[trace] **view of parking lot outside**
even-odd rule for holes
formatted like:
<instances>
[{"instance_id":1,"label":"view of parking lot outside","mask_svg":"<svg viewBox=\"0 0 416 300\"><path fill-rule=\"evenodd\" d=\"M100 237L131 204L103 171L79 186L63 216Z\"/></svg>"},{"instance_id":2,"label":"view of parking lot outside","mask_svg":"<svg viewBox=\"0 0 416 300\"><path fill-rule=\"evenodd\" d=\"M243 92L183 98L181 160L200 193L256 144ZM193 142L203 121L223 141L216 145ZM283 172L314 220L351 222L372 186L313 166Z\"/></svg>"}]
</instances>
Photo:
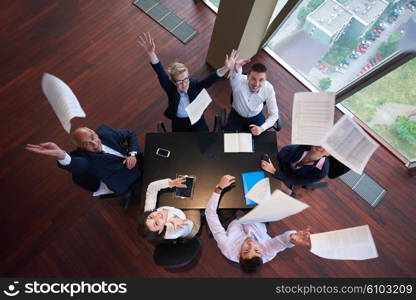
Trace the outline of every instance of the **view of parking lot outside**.
<instances>
[{"instance_id":1,"label":"view of parking lot outside","mask_svg":"<svg viewBox=\"0 0 416 300\"><path fill-rule=\"evenodd\" d=\"M363 74L374 68L382 61L399 50L400 41L404 35L406 25L416 13L409 3L415 1L405 0L396 1L392 0L303 0L278 29L266 46L274 52L277 57L296 71L308 82L320 91L338 91ZM412 31L409 35L416 35L416 30L413 26Z\"/></svg>"},{"instance_id":2,"label":"view of parking lot outside","mask_svg":"<svg viewBox=\"0 0 416 300\"><path fill-rule=\"evenodd\" d=\"M415 84L416 80L416 57L410 61L386 75L342 102L342 105L352 112L354 115L364 122L388 143L401 153L405 157L409 160L416 160L416 88Z\"/></svg>"},{"instance_id":3,"label":"view of parking lot outside","mask_svg":"<svg viewBox=\"0 0 416 300\"><path fill-rule=\"evenodd\" d=\"M360 76L374 68L385 59L401 50L402 46L406 44L404 37L416 37L416 29L412 18L416 18L416 1L404 0L304 0L294 10L266 45L277 57L303 77L302 81L306 81L320 91L339 91ZM414 59L345 100L341 104L367 125L408 160L416 160L416 60Z\"/></svg>"},{"instance_id":4,"label":"view of parking lot outside","mask_svg":"<svg viewBox=\"0 0 416 300\"><path fill-rule=\"evenodd\" d=\"M411 19L416 17L416 0L303 0L274 34L266 46L274 52L277 57L296 71L319 91L338 91L360 76L374 68L382 61L398 51L405 44L402 38L416 36L415 21L410 27ZM409 160L416 160L416 59L413 59L345 100L340 104L365 123L383 139ZM272 19L288 0L279 0ZM218 8L220 0L206 0Z\"/></svg>"}]
</instances>

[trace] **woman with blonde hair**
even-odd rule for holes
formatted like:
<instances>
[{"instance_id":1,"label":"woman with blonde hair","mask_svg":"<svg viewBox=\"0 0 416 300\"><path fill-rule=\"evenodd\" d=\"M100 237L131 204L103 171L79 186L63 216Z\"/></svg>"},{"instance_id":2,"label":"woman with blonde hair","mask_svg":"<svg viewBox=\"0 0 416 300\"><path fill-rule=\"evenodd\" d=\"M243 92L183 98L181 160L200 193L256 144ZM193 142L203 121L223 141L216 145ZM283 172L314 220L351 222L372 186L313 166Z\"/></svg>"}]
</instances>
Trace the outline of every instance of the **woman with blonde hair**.
<instances>
[{"instance_id":1,"label":"woman with blonde hair","mask_svg":"<svg viewBox=\"0 0 416 300\"><path fill-rule=\"evenodd\" d=\"M152 67L157 75L161 86L168 96L168 107L164 113L166 117L172 120L172 131L209 131L203 115L198 122L192 125L185 109L198 95L203 89L211 87L217 80L225 75L229 70L229 62L228 55L226 56L225 65L211 74L203 80L198 80L190 77L188 68L183 64L179 62L175 62L170 65L167 73L164 69L155 52L155 44L153 39L149 33L142 33L138 41L147 53L150 59Z\"/></svg>"}]
</instances>

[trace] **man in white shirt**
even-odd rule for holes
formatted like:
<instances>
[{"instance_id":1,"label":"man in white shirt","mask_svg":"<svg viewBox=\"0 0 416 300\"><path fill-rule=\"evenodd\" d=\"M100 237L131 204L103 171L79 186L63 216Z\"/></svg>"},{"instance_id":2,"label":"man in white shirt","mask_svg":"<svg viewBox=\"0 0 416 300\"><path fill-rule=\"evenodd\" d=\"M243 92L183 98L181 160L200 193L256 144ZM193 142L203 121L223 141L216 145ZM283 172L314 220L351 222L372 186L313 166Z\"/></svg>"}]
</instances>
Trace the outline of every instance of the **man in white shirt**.
<instances>
[{"instance_id":1,"label":"man in white shirt","mask_svg":"<svg viewBox=\"0 0 416 300\"><path fill-rule=\"evenodd\" d=\"M267 69L262 63L256 63L251 66L248 75L242 74L242 66L248 63L250 59L241 60L237 60L238 54L234 49L230 56L228 67L232 70L230 80L233 98L232 107L226 126L226 131L234 132L237 131L250 131L255 137L273 126L279 120L278 110L274 88L271 83L266 80L266 73ZM262 112L265 102L268 112L268 116L266 120Z\"/></svg>"},{"instance_id":2,"label":"man in white shirt","mask_svg":"<svg viewBox=\"0 0 416 300\"><path fill-rule=\"evenodd\" d=\"M309 229L301 231L288 231L278 236L272 238L268 235L265 223L239 224L236 219L229 224L226 231L218 218L217 208L220 197L223 190L235 182L235 177L228 175L224 175L216 187L206 207L205 214L209 227L215 239L220 250L225 257L232 261L240 263L241 269L247 273L255 273L259 271L263 264L273 259L279 252L297 245L310 247Z\"/></svg>"}]
</instances>

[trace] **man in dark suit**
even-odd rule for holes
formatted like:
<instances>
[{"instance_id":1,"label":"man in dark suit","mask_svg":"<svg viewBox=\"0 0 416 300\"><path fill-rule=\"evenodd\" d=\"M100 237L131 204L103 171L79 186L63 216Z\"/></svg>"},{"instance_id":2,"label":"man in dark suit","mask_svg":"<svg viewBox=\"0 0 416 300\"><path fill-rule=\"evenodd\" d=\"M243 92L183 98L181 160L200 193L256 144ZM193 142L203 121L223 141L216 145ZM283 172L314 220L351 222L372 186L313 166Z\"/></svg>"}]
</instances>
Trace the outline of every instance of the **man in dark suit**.
<instances>
[{"instance_id":1,"label":"man in dark suit","mask_svg":"<svg viewBox=\"0 0 416 300\"><path fill-rule=\"evenodd\" d=\"M120 195L128 191L133 184L139 179L140 173L136 156L140 150L137 141L137 137L134 131L126 130L116 130L109 127L103 124L96 132L86 127L82 127L78 128L71 133L71 138L78 149L68 154L57 145L51 142L42 143L38 145L28 144L26 150L36 153L55 157L58 161L58 166L74 174L85 174L91 179L96 179L96 183L92 183L96 188L94 195L98 196L104 194L113 193Z\"/></svg>"},{"instance_id":2,"label":"man in dark suit","mask_svg":"<svg viewBox=\"0 0 416 300\"><path fill-rule=\"evenodd\" d=\"M270 161L261 160L261 165L262 169L272 174L276 178L282 181L282 191L290 195L294 195L292 188L295 186L302 186L314 183L319 181L327 176L330 168L330 161L327 157L331 155L321 146L295 145L290 145L282 148L278 154L278 169L276 169Z\"/></svg>"},{"instance_id":3,"label":"man in dark suit","mask_svg":"<svg viewBox=\"0 0 416 300\"><path fill-rule=\"evenodd\" d=\"M144 33L139 38L139 43L146 51L150 59L152 67L157 75L161 86L168 96L168 107L164 113L166 117L172 120L172 131L209 131L203 115L198 122L192 125L185 109L198 95L202 89L211 87L217 80L225 75L229 69L228 62L228 55L226 58L226 62L224 66L211 74L205 79L200 81L189 77L189 72L187 68L184 64L177 62L172 63L168 69L168 73L166 73L155 52L155 45L154 41L149 33Z\"/></svg>"}]
</instances>

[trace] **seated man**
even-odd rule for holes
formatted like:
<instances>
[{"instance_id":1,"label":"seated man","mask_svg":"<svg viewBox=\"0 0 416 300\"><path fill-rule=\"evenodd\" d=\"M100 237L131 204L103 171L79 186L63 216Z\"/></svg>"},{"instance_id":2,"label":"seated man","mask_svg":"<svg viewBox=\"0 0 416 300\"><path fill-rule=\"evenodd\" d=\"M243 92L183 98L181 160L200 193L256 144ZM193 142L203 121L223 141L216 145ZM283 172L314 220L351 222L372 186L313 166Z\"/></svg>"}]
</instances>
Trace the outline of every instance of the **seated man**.
<instances>
[{"instance_id":1,"label":"seated man","mask_svg":"<svg viewBox=\"0 0 416 300\"><path fill-rule=\"evenodd\" d=\"M229 59L234 65L231 75L230 80L233 98L232 108L226 126L226 131L234 132L235 131L250 131L255 137L273 126L279 120L278 110L274 88L271 83L266 80L266 73L267 69L262 63L256 63L252 65L247 76L242 74L242 66L251 60L237 60L238 54L234 49ZM266 120L262 112L265 102L268 112L268 116Z\"/></svg>"},{"instance_id":2,"label":"seated man","mask_svg":"<svg viewBox=\"0 0 416 300\"><path fill-rule=\"evenodd\" d=\"M193 237L199 232L200 224L200 211L196 209L181 210L170 206L164 206L156 209L156 205L158 193L161 189L176 187L183 188L187 187L184 183L186 179L182 177L180 177L173 180L168 178L151 182L148 187L146 193L146 198L144 208L144 212L139 218L139 230L145 238L151 241L157 241L163 239L171 239L184 238L189 239Z\"/></svg>"},{"instance_id":3,"label":"seated man","mask_svg":"<svg viewBox=\"0 0 416 300\"><path fill-rule=\"evenodd\" d=\"M57 145L51 142L43 143L38 145L28 144L25 149L32 152L55 157L58 161L58 166L74 174L86 174L98 179L96 192L93 194L96 196L104 194L113 193L119 195L127 192L132 185L139 179L140 175L136 155L140 151L135 132L128 130L115 130L103 124L96 132L86 127L82 127L78 128L71 133L72 142L79 148L68 154Z\"/></svg>"},{"instance_id":4,"label":"seated man","mask_svg":"<svg viewBox=\"0 0 416 300\"><path fill-rule=\"evenodd\" d=\"M262 169L272 174L276 178L282 181L282 191L290 195L295 196L293 189L294 186L301 186L314 183L319 181L327 176L330 168L330 160L326 158L331 155L321 146L295 145L290 145L282 148L278 154L278 169L275 168L271 161L262 160L261 165Z\"/></svg>"},{"instance_id":5,"label":"seated man","mask_svg":"<svg viewBox=\"0 0 416 300\"><path fill-rule=\"evenodd\" d=\"M226 231L221 224L217 214L217 208L220 197L223 190L235 182L235 177L226 175L221 178L212 195L206 207L205 214L209 227L215 239L220 250L225 257L234 262L239 262L242 270L247 273L255 273L259 271L263 264L273 259L277 253L297 245L310 247L309 229L302 231L288 231L278 236L272 238L268 235L266 227L264 223L245 224L239 224L235 220L229 224Z\"/></svg>"},{"instance_id":6,"label":"seated man","mask_svg":"<svg viewBox=\"0 0 416 300\"><path fill-rule=\"evenodd\" d=\"M217 80L225 75L229 69L227 66L228 55L226 61L226 65L216 71L201 81L189 77L189 73L188 69L184 64L177 62L172 63L168 69L169 76L165 71L155 52L155 45L154 41L149 33L143 33L139 40L139 44L145 49L150 59L152 67L157 75L161 86L168 96L168 107L165 111L165 116L172 120L172 131L176 132L181 131L209 131L203 115L198 122L192 125L185 109L198 95L203 89L211 87Z\"/></svg>"}]
</instances>

